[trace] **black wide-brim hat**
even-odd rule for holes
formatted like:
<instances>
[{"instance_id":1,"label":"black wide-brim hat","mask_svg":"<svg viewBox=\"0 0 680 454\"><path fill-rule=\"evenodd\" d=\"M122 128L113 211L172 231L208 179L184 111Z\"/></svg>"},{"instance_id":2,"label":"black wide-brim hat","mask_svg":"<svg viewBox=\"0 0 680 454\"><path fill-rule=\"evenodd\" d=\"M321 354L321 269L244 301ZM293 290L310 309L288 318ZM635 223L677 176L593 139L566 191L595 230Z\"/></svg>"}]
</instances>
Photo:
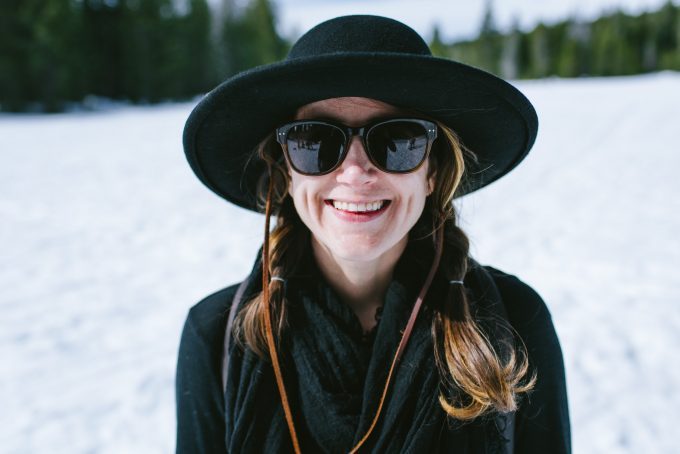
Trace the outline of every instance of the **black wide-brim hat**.
<instances>
[{"instance_id":1,"label":"black wide-brim hat","mask_svg":"<svg viewBox=\"0 0 680 454\"><path fill-rule=\"evenodd\" d=\"M378 16L354 15L331 19L312 28L295 43L285 60L246 71L229 78L205 96L190 114L185 126L183 140L186 156L193 171L206 186L225 199L247 209L259 211L256 196L257 182L266 170L264 163L253 153L257 144L284 122L290 120L300 106L323 99L348 96L372 98L400 107L414 109L443 122L455 131L465 146L477 155L477 162L467 162L465 184L457 196L472 192L489 184L506 174L523 160L535 141L538 124L535 110L526 97L509 83L485 71L451 60L433 57L427 45L415 31L398 21Z\"/></svg>"}]
</instances>

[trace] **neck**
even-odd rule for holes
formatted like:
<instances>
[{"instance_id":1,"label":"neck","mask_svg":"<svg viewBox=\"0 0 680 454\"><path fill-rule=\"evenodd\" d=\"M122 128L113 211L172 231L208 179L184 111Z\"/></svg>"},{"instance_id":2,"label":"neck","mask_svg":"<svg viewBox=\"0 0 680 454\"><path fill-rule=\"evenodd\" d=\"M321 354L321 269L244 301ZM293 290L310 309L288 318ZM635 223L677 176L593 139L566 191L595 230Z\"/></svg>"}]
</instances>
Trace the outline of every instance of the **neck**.
<instances>
[{"instance_id":1,"label":"neck","mask_svg":"<svg viewBox=\"0 0 680 454\"><path fill-rule=\"evenodd\" d=\"M355 312L365 331L370 330L375 324L375 311L382 305L396 265L406 246L408 239L406 237L389 250L374 259L365 261L349 260L334 255L330 250L320 243L312 236L311 242L314 256L322 274L339 295L340 299Z\"/></svg>"}]
</instances>

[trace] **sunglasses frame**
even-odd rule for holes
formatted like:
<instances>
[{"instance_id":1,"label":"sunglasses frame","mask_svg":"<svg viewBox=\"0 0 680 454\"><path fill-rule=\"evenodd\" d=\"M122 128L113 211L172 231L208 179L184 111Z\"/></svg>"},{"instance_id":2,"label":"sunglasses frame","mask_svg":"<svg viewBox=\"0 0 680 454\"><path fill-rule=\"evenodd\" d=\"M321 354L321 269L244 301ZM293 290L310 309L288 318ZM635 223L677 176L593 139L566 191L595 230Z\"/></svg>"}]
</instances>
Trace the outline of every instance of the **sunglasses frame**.
<instances>
[{"instance_id":1,"label":"sunglasses frame","mask_svg":"<svg viewBox=\"0 0 680 454\"><path fill-rule=\"evenodd\" d=\"M359 135L366 154L371 163L382 172L394 174L405 174L414 172L418 170L428 158L434 141L437 137L437 124L431 121L419 118L400 118L379 119L361 127L352 127L332 121L324 120L316 120L312 119L295 121L276 128L276 140L282 147L284 156L291 168L300 174L308 176L321 176L331 173L339 167L344 161L348 153L351 140L354 136ZM384 124L399 121L406 121L419 124L424 127L427 137L427 141L426 150L422 159L419 164L412 169L401 171L394 171L385 169L375 161L366 140L369 134L374 128ZM344 135L344 148L337 162L333 167L326 171L317 173L311 173L303 172L297 169L289 155L286 143L289 131L294 127L303 124L319 124L336 128Z\"/></svg>"}]
</instances>

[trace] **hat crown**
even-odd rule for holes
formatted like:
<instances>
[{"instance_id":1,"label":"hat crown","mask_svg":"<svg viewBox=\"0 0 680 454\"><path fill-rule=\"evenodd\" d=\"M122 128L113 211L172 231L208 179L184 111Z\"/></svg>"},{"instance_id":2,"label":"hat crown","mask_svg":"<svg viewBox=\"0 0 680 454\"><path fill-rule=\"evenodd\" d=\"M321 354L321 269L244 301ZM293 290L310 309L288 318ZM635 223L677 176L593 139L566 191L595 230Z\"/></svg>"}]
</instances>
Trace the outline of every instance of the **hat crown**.
<instances>
[{"instance_id":1,"label":"hat crown","mask_svg":"<svg viewBox=\"0 0 680 454\"><path fill-rule=\"evenodd\" d=\"M420 35L411 28L400 22L384 17L368 15L352 15L335 18L324 22L312 28L299 39L290 50L287 59L310 57L316 57L329 54L342 53L395 53L425 55L431 55L430 49Z\"/></svg>"}]
</instances>

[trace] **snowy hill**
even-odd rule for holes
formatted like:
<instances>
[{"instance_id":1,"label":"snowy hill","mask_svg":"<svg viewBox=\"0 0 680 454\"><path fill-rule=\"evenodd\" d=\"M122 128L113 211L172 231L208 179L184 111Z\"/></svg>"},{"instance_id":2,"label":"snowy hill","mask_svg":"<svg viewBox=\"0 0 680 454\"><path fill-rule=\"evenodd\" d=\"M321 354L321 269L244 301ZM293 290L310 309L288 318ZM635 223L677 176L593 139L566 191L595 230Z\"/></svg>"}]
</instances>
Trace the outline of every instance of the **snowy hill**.
<instances>
[{"instance_id":1,"label":"snowy hill","mask_svg":"<svg viewBox=\"0 0 680 454\"><path fill-rule=\"evenodd\" d=\"M0 453L169 453L174 451L174 372L179 335L188 308L208 293L241 279L247 273L262 238L263 218L226 204L200 185L186 164L181 148L182 126L193 104L178 104L155 107L124 107L102 112L36 116L0 116L0 260L0 358ZM674 431L680 400L680 271L680 179L673 173L680 165L677 134L680 111L680 74L663 73L646 76L604 79L548 80L517 83L537 107L540 120L538 141L525 163L499 182L458 202L477 259L520 277L535 288L548 303L565 353L575 453L677 453Z\"/></svg>"}]
</instances>

